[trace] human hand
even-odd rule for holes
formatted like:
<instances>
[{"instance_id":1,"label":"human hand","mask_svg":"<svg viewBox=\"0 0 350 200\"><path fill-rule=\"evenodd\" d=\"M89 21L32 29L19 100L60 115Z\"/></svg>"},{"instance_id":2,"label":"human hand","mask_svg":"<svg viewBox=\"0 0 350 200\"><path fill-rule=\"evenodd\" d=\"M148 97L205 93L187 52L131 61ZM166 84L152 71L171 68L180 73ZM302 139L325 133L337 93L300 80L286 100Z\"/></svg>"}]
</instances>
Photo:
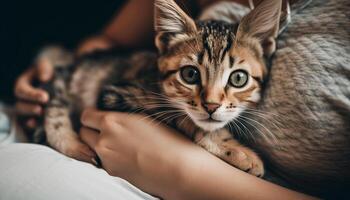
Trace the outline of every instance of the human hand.
<instances>
[{"instance_id":1,"label":"human hand","mask_svg":"<svg viewBox=\"0 0 350 200\"><path fill-rule=\"evenodd\" d=\"M90 53L97 50L106 50L111 48L114 46L114 42L105 35L103 34L99 34L101 35L92 36L86 39L78 46L77 51L77 55L81 56L82 55Z\"/></svg>"},{"instance_id":2,"label":"human hand","mask_svg":"<svg viewBox=\"0 0 350 200\"><path fill-rule=\"evenodd\" d=\"M186 165L181 164L186 157L191 155L189 148L193 148L200 151L205 151L195 145L173 130L164 126L158 124L152 123L150 119L145 119L145 116L139 115L133 115L125 113L108 112L104 112L91 109L87 109L83 113L81 121L84 126L81 130L80 136L84 142L94 149L101 160L103 168L111 175L123 178L147 192L160 196L160 192L175 195L176 190L171 190L169 184L176 184L179 178L182 170Z\"/></svg>"},{"instance_id":3,"label":"human hand","mask_svg":"<svg viewBox=\"0 0 350 200\"><path fill-rule=\"evenodd\" d=\"M17 99L16 105L15 107L17 112L19 116L23 116L27 118L24 123L25 127L31 129L36 127L37 122L36 117L40 116L43 112L42 105L46 104L49 100L49 96L47 92L41 89L33 87L33 82L35 81L46 82L50 80L53 74L53 68L47 60L38 58L36 63L30 68L22 74L18 78L15 85L15 95Z\"/></svg>"},{"instance_id":4,"label":"human hand","mask_svg":"<svg viewBox=\"0 0 350 200\"><path fill-rule=\"evenodd\" d=\"M33 87L33 81L38 81L42 83L48 82L52 78L53 74L53 67L48 60L43 57L41 59L40 55L34 64L34 65L22 74L20 76L17 80L15 86L15 95L17 99L16 110L19 116L26 118L23 125L27 128L32 129L36 128L37 122L36 118L41 116L43 112L43 105L47 103L49 99L49 94L45 91L41 89ZM107 49L113 47L113 42L105 36L101 34L101 35L91 37L85 40L81 43L77 49L77 54L80 55L86 54L98 49L98 50Z\"/></svg>"},{"instance_id":5,"label":"human hand","mask_svg":"<svg viewBox=\"0 0 350 200\"><path fill-rule=\"evenodd\" d=\"M150 119L146 119L145 116L132 114L112 112L104 112L91 109L84 110L81 120L84 126L81 130L80 135L83 141L89 145L96 152L100 159L103 167L109 174L123 178L144 191L164 199L272 199L278 197L289 199L314 199L311 197L286 189L250 175L229 165L191 142L180 135L173 130L159 124L152 123Z\"/></svg>"}]
</instances>

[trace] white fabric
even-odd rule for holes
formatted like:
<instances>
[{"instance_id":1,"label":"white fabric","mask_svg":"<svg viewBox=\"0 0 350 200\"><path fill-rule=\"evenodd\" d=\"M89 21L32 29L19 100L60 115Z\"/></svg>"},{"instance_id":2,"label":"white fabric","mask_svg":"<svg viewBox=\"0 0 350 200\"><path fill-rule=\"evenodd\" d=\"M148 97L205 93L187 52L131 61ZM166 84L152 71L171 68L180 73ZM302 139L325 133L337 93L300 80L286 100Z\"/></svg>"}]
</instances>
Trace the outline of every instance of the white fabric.
<instances>
[{"instance_id":1,"label":"white fabric","mask_svg":"<svg viewBox=\"0 0 350 200\"><path fill-rule=\"evenodd\" d=\"M124 180L119 178L110 176L103 170L97 168L90 164L78 161L67 157L45 146L32 144L25 144L15 143L17 144L0 145L0 200L59 200L68 199L77 200L81 199L88 200L92 199L105 200L113 199L114 200L135 200L148 199L152 200L157 199L141 191Z\"/></svg>"},{"instance_id":2,"label":"white fabric","mask_svg":"<svg viewBox=\"0 0 350 200\"><path fill-rule=\"evenodd\" d=\"M18 124L16 119L15 112L13 107L9 107L4 105L0 102L0 145L3 145L16 142L27 142L27 138L24 133L20 126Z\"/></svg>"}]
</instances>

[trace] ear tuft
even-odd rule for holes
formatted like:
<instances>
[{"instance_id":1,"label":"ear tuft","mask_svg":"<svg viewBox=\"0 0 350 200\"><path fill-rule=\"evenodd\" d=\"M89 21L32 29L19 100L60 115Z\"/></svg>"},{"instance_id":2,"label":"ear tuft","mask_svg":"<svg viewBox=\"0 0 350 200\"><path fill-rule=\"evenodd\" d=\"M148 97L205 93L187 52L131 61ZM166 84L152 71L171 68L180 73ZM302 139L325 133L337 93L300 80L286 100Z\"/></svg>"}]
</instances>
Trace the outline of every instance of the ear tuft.
<instances>
[{"instance_id":1,"label":"ear tuft","mask_svg":"<svg viewBox=\"0 0 350 200\"><path fill-rule=\"evenodd\" d=\"M161 52L162 52L167 45L169 45L164 42L170 42L172 36L173 38L177 34L190 34L196 32L196 26L194 20L189 17L173 0L155 0L155 17L154 17L156 36L157 34L156 41L156 45ZM166 40L159 38L167 38Z\"/></svg>"},{"instance_id":2,"label":"ear tuft","mask_svg":"<svg viewBox=\"0 0 350 200\"><path fill-rule=\"evenodd\" d=\"M245 36L252 37L256 38L260 40L264 50L264 54L268 57L272 55L275 50L275 39L277 38L278 34L280 17L282 4L282 0L265 0L258 5L258 6L242 19L238 28L237 34L237 38L240 39L244 38Z\"/></svg>"}]
</instances>

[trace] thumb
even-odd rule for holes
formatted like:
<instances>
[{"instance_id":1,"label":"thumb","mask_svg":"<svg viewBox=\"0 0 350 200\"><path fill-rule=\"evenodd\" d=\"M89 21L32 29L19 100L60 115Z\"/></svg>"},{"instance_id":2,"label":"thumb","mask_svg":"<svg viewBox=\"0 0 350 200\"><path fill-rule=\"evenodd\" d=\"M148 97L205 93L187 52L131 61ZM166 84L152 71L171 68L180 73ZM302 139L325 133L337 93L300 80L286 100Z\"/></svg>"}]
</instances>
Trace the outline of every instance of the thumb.
<instances>
[{"instance_id":1,"label":"thumb","mask_svg":"<svg viewBox=\"0 0 350 200\"><path fill-rule=\"evenodd\" d=\"M95 148L99 138L99 132L96 131L92 129L86 127L82 127L79 134L82 141L86 143L91 149L95 150Z\"/></svg>"},{"instance_id":2,"label":"thumb","mask_svg":"<svg viewBox=\"0 0 350 200\"><path fill-rule=\"evenodd\" d=\"M49 61L50 60L42 58L41 60L40 58L37 64L38 64L38 77L40 81L45 82L49 81L52 77L53 73L53 67Z\"/></svg>"}]
</instances>

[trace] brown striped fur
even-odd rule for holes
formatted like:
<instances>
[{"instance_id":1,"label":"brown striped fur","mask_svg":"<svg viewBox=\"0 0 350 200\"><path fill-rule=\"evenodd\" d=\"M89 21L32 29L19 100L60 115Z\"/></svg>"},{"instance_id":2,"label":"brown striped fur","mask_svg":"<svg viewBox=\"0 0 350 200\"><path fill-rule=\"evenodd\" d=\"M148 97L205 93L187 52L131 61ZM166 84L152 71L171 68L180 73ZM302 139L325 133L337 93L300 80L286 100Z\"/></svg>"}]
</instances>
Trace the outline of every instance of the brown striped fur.
<instances>
[{"instance_id":1,"label":"brown striped fur","mask_svg":"<svg viewBox=\"0 0 350 200\"><path fill-rule=\"evenodd\" d=\"M220 20L200 20L196 22L180 9L173 0L155 0L155 29L157 35L155 41L159 51L159 55L138 53L134 54L130 59L117 57L99 60L93 59L86 59L79 62L71 62L63 66L66 70L68 64L76 67L68 83L60 84L63 80L62 67L58 65L59 59L51 55L59 54L56 49L47 49L44 58L50 60L55 67L57 72L51 86L53 90L50 102L47 107L44 125L49 144L66 155L83 160L88 159L86 147L78 138L74 130L73 123L68 119L71 114L78 115L84 107L94 106L97 102L97 107L101 109L129 112L142 112L176 128L189 137L196 143L227 162L256 176L262 176L264 172L263 163L253 151L237 142L225 127L238 117L245 109L256 105L260 99L261 88L268 71L265 62L265 58L271 56L274 46L274 42L269 42L273 47L266 48L265 41L274 41L275 37L274 33L278 19L281 0L267 0L245 17L240 25ZM187 66L195 67L198 71L200 78L195 84L187 84L180 72ZM236 71L247 75L247 83L238 87L231 84L229 78ZM257 21L265 25L261 28Z\"/></svg>"}]
</instances>

